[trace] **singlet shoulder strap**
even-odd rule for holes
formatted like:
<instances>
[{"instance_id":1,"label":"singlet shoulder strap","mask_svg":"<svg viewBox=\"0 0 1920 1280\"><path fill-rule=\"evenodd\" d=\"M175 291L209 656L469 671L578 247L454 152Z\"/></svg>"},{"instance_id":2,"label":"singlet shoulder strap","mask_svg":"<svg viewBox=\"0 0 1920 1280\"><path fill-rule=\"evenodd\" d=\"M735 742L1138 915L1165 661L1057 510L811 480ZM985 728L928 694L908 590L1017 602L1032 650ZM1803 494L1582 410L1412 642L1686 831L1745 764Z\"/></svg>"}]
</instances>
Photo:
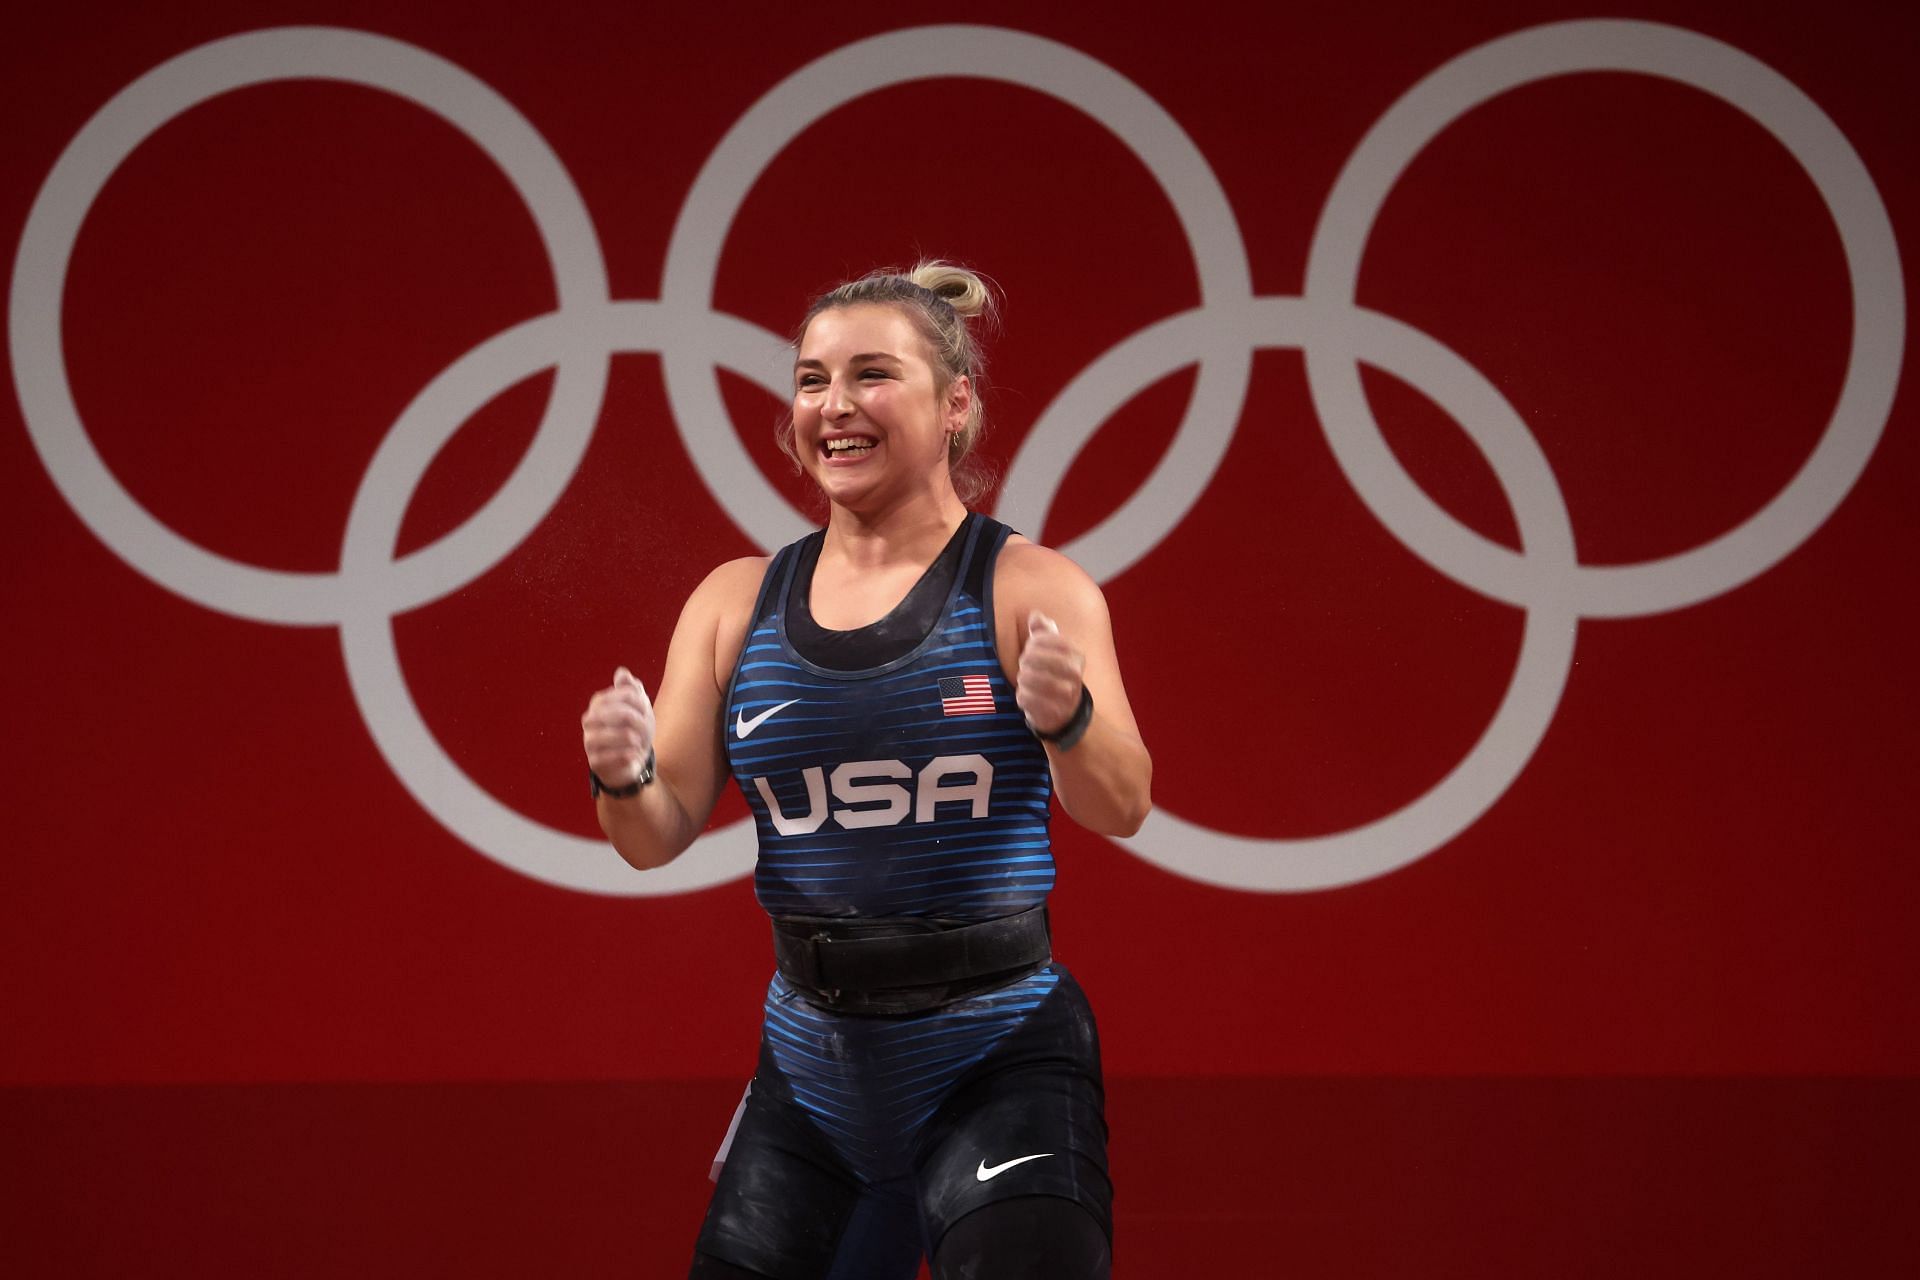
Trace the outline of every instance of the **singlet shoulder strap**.
<instances>
[{"instance_id":1,"label":"singlet shoulder strap","mask_svg":"<svg viewBox=\"0 0 1920 1280\"><path fill-rule=\"evenodd\" d=\"M990 578L992 567L1002 546L1014 532L1010 527L988 516L976 513L957 579L958 589L984 605L990 605Z\"/></svg>"},{"instance_id":2,"label":"singlet shoulder strap","mask_svg":"<svg viewBox=\"0 0 1920 1280\"><path fill-rule=\"evenodd\" d=\"M770 560L760 586L751 621L724 693L723 708L733 704L741 677L741 668L747 663L749 651L754 647L756 633L760 632L779 607L779 602L785 599L785 588L799 560L799 550L807 538L803 538L778 550ZM820 530L806 537L822 537Z\"/></svg>"},{"instance_id":3,"label":"singlet shoulder strap","mask_svg":"<svg viewBox=\"0 0 1920 1280\"><path fill-rule=\"evenodd\" d=\"M757 630L779 611L787 597L788 590L807 543L824 538L824 531L816 530L802 538L781 548L771 559L762 581L754 610L750 632Z\"/></svg>"}]
</instances>

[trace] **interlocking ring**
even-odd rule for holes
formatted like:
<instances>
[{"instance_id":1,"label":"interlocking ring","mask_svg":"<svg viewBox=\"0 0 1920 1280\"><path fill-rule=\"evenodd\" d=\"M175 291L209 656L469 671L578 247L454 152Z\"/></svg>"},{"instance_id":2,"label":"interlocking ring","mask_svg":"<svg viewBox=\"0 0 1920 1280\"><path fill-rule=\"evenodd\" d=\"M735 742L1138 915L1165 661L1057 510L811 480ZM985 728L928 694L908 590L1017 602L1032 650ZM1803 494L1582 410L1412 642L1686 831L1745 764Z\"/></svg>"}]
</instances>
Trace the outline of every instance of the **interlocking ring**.
<instances>
[{"instance_id":1,"label":"interlocking ring","mask_svg":"<svg viewBox=\"0 0 1920 1280\"><path fill-rule=\"evenodd\" d=\"M996 513L1016 526L1039 530L1070 466L1101 423L1144 388L1188 364L1201 370L1172 449L1127 502L1063 549L1103 582L1142 559L1194 506L1222 459L1241 414L1255 349L1300 347L1314 403L1338 464L1371 513L1418 558L1458 583L1525 611L1521 650L1506 692L1479 740L1441 782L1397 811L1346 831L1302 840L1234 837L1157 809L1126 847L1170 872L1233 889L1320 890L1383 875L1425 856L1473 824L1524 770L1559 705L1580 618L1634 616L1678 609L1735 588L1777 564L1827 519L1863 471L1889 415L1904 348L1904 297L1897 245L1877 188L1844 136L1808 97L1757 59L1695 32L1641 21L1576 21L1531 28L1468 50L1414 85L1369 131L1342 170L1313 234L1304 297L1255 297L1240 232L1214 172L1178 123L1138 86L1086 54L1044 38L987 26L923 27L862 40L821 57L771 89L728 132L700 172L671 233L659 301L612 301L591 222L569 174L537 131L493 89L452 63L398 40L335 28L278 28L220 40L171 59L120 91L75 136L41 187L22 235L10 297L10 356L27 428L56 486L86 526L139 573L204 607L268 623L339 626L352 692L384 758L416 801L469 846L529 876L564 887L625 896L688 892L745 874L756 853L745 821L704 836L698 853L638 876L601 844L526 819L475 784L435 741L404 683L391 618L458 589L490 569L544 519L579 465L601 405L613 353L658 353L677 429L704 483L743 531L769 551L808 527L753 464L727 421L714 371L724 367L785 398L788 354L782 338L711 306L719 258L736 211L765 167L812 122L866 92L929 77L992 78L1040 90L1086 113L1131 149L1168 195L1193 254L1202 303L1129 336L1083 370L1042 413L1010 464ZM1432 336L1355 303L1355 281L1374 218L1399 176L1431 139L1470 109L1523 84L1585 70L1658 75L1718 96L1772 132L1813 180L1841 235L1853 294L1853 346L1838 404L1816 448L1782 491L1736 529L1680 554L1632 565L1582 566L1558 481L1523 419L1483 375ZM114 479L87 436L68 386L59 325L66 273L79 228L106 181L132 150L173 117L226 90L290 78L342 80L415 101L456 126L498 164L532 214L554 272L558 307L486 340L433 379L405 409L375 454L351 507L337 573L272 572L208 552L153 518ZM1520 529L1517 553L1459 523L1421 491L1387 447L1360 388L1362 361L1396 376L1448 412L1486 456ZM396 558L399 524L429 464L459 426L503 389L551 367L554 387L534 441L501 490L452 533Z\"/></svg>"}]
</instances>

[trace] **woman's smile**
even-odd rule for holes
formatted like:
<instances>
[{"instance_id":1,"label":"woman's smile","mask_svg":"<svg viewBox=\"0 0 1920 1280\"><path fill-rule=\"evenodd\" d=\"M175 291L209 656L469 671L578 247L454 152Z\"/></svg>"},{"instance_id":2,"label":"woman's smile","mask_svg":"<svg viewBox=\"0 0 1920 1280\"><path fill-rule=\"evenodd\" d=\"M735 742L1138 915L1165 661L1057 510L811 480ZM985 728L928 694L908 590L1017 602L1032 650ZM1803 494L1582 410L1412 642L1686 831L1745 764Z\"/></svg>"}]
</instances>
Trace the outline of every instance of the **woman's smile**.
<instances>
[{"instance_id":1,"label":"woman's smile","mask_svg":"<svg viewBox=\"0 0 1920 1280\"><path fill-rule=\"evenodd\" d=\"M829 465L847 465L864 459L874 451L878 444L876 437L864 434L849 434L822 438L821 450Z\"/></svg>"}]
</instances>

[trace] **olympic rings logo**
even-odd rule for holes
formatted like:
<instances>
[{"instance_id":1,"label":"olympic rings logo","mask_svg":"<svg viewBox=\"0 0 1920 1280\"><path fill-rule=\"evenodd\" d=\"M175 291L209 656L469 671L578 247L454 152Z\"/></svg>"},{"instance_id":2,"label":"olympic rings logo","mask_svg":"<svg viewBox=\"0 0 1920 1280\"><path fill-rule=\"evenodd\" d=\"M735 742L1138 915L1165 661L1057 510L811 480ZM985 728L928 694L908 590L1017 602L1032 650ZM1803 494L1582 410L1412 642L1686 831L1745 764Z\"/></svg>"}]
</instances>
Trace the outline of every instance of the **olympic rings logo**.
<instances>
[{"instance_id":1,"label":"olympic rings logo","mask_svg":"<svg viewBox=\"0 0 1920 1280\"><path fill-rule=\"evenodd\" d=\"M996 514L1019 528L1040 529L1069 466L1099 425L1140 390L1181 367L1198 364L1196 388L1167 458L1117 511L1063 550L1103 582L1139 560L1188 513L1218 466L1239 419L1257 347L1302 348L1313 402L1338 464L1376 519L1433 569L1526 613L1521 649L1508 688L1481 738L1443 780L1399 810L1349 830L1309 839L1237 838L1157 810L1126 848L1182 876L1242 891L1313 891L1384 875L1425 856L1473 824L1523 771L1558 707L1581 618L1655 614L1703 601L1761 575L1813 534L1852 489L1885 426L1899 378L1905 331L1900 259L1886 209L1860 158L1820 107L1772 69L1731 46L1673 26L1614 20L1547 24L1494 40L1454 58L1417 83L1371 127L1341 171L1314 231L1303 297L1254 296L1240 232L1215 174L1176 121L1140 88L1101 62L1060 43L998 27L942 26L903 30L847 45L800 69L763 96L720 141L689 192L672 232L658 301L612 300L591 221L565 167L533 126L489 86L445 59L393 39L337 28L275 28L204 44L151 70L116 95L76 134L39 191L22 236L10 293L10 357L28 431L58 489L88 528L139 573L206 608L264 622L339 627L352 691L382 755L414 799L463 842L528 876L591 893L652 895L693 891L746 873L756 854L746 821L706 835L697 854L637 876L603 845L532 822L475 785L435 741L404 684L390 619L457 590L495 565L548 514L577 467L600 409L612 353L655 353L662 359L674 422L702 479L740 527L769 550L807 528L748 457L727 420L713 369L723 366L786 398L789 360L780 338L711 306L717 263L734 215L765 165L817 118L867 92L932 76L998 79L1045 92L1100 122L1134 152L1168 195L1192 250L1202 303L1129 336L1077 375L1041 415L1009 466ZM1374 219L1399 176L1432 138L1473 107L1521 85L1586 70L1638 72L1680 82L1725 100L1771 132L1813 180L1839 232L1851 281L1853 343L1839 399L1821 438L1792 480L1745 523L1682 553L1630 565L1582 566L1558 482L1522 418L1483 375L1427 334L1355 303L1357 274ZM379 446L352 505L337 573L273 572L210 553L154 519L115 481L88 437L68 386L60 326L66 272L80 226L104 184L133 149L178 114L230 89L291 79L335 79L389 91L445 118L494 159L531 212L551 263L559 304L469 350L416 395ZM534 441L501 490L454 532L396 559L401 518L431 460L462 423L502 389L551 367L554 389ZM1421 491L1388 449L1361 390L1361 360L1403 380L1452 415L1486 456L1517 522L1518 553L1463 526Z\"/></svg>"}]
</instances>

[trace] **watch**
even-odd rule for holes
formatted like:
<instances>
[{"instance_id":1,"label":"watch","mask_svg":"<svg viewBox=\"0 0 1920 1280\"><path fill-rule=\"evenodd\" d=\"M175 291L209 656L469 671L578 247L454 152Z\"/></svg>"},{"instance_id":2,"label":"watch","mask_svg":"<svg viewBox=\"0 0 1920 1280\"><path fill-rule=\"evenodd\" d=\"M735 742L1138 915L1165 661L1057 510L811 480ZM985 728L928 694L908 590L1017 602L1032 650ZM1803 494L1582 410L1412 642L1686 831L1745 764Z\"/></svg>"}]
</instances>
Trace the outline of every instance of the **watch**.
<instances>
[{"instance_id":1,"label":"watch","mask_svg":"<svg viewBox=\"0 0 1920 1280\"><path fill-rule=\"evenodd\" d=\"M631 783L621 786L613 786L605 783L589 768L590 796L596 800L603 795L614 798L631 798L654 779L656 762L654 751L650 748L638 775Z\"/></svg>"},{"instance_id":2,"label":"watch","mask_svg":"<svg viewBox=\"0 0 1920 1280\"><path fill-rule=\"evenodd\" d=\"M1090 723L1093 712L1093 700L1090 690L1083 684L1081 698L1072 716L1061 728L1053 732L1043 732L1036 727L1032 730L1038 738L1045 742L1053 743L1062 751L1068 750L1077 744L1084 735Z\"/></svg>"}]
</instances>

